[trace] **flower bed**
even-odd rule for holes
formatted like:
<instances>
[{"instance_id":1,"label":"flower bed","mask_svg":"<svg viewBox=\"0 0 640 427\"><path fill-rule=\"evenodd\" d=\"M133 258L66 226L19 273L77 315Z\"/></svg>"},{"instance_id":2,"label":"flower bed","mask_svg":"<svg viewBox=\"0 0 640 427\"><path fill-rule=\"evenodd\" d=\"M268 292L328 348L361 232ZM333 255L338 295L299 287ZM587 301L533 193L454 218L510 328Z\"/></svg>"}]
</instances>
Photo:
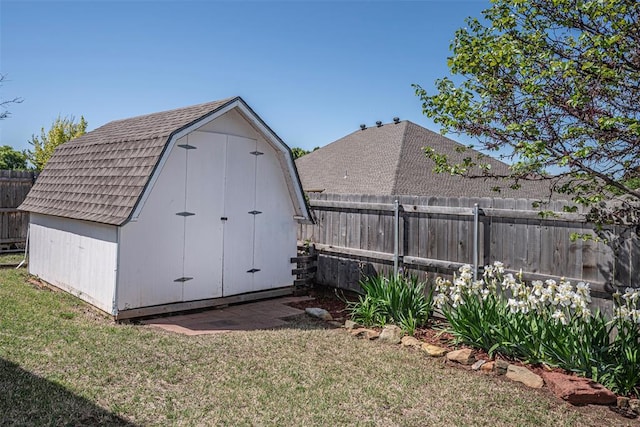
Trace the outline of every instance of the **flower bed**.
<instances>
[{"instance_id":1,"label":"flower bed","mask_svg":"<svg viewBox=\"0 0 640 427\"><path fill-rule=\"evenodd\" d=\"M485 350L491 355L496 354L518 358L528 363L540 363L564 369L593 379L621 395L640 394L640 312L639 308L640 290L628 288L624 294L614 294L615 309L613 318L608 318L599 311L592 312L588 306L591 301L589 284L581 282L574 286L568 281L534 281L527 285L520 275L505 274L503 263L497 262L485 268L482 279L474 281L470 265L463 266L453 280L437 279L434 303L450 324L451 332L459 342Z\"/></svg>"},{"instance_id":2,"label":"flower bed","mask_svg":"<svg viewBox=\"0 0 640 427\"><path fill-rule=\"evenodd\" d=\"M553 280L525 282L520 275L506 274L502 262L485 267L481 280L474 281L471 266L463 266L452 280L436 278L435 295L424 298L424 285L403 277L374 277L363 283L365 294L355 299L329 296L333 303L331 315L338 320L348 316L365 326L381 327L388 323L396 324L422 341L446 346L447 337L452 337L455 345L465 345L487 353L490 358L500 358L574 373L595 380L621 396L640 397L640 289L627 288L624 293L614 293L614 313L611 317L590 309L591 298L589 284L580 282L575 285L565 280ZM444 324L428 318L435 307L448 320ZM315 306L321 301L304 303Z\"/></svg>"}]
</instances>

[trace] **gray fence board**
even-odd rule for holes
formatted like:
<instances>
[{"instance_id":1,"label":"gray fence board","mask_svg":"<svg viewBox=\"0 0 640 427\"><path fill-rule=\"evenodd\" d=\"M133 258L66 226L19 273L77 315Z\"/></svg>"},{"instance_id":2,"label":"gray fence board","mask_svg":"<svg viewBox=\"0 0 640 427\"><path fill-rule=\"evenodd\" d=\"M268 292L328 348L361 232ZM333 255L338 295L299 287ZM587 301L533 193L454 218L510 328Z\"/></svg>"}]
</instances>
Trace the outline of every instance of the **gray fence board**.
<instances>
[{"instance_id":1,"label":"gray fence board","mask_svg":"<svg viewBox=\"0 0 640 427\"><path fill-rule=\"evenodd\" d=\"M500 259L513 271L523 270L526 277L566 277L590 282L595 292L605 294L618 286L637 286L636 276L640 270L640 241L635 234L619 228L615 230L621 237L614 248L602 242L570 240L571 232L583 233L592 231L592 225L585 222L582 213L562 213L564 202L551 202L547 208L559 214L544 218L532 209L532 201L523 199L444 198L403 196L397 198L401 204L399 232L399 252L406 262L400 264L405 271L422 275L450 274L461 264L473 262L473 216L469 215L475 203L489 215L480 215L479 234L479 262L484 265ZM393 265L394 233L393 196L379 196L309 194L310 202L317 224L299 226L299 240L317 244L320 254L316 279L319 283L358 290L358 281L365 275L389 271Z\"/></svg>"},{"instance_id":2,"label":"gray fence board","mask_svg":"<svg viewBox=\"0 0 640 427\"><path fill-rule=\"evenodd\" d=\"M18 211L16 208L24 201L33 184L35 175L33 172L25 171L20 171L0 170L0 252L13 251L24 248L28 229L29 217L27 212Z\"/></svg>"}]
</instances>

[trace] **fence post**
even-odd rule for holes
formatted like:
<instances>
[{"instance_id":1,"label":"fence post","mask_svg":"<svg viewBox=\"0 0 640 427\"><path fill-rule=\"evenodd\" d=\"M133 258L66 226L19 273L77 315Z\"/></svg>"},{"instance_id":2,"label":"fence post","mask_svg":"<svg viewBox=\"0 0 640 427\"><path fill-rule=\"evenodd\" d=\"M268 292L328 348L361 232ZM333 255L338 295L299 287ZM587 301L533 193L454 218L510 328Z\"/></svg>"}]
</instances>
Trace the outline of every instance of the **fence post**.
<instances>
[{"instance_id":1,"label":"fence post","mask_svg":"<svg viewBox=\"0 0 640 427\"><path fill-rule=\"evenodd\" d=\"M478 203L475 203L473 211L474 217L474 238L473 259L473 263L474 269L473 276L475 282L477 279L479 265L478 267L479 233L479 208Z\"/></svg>"},{"instance_id":2,"label":"fence post","mask_svg":"<svg viewBox=\"0 0 640 427\"><path fill-rule=\"evenodd\" d=\"M399 264L399 201L396 199L394 202L394 276L398 276Z\"/></svg>"}]
</instances>

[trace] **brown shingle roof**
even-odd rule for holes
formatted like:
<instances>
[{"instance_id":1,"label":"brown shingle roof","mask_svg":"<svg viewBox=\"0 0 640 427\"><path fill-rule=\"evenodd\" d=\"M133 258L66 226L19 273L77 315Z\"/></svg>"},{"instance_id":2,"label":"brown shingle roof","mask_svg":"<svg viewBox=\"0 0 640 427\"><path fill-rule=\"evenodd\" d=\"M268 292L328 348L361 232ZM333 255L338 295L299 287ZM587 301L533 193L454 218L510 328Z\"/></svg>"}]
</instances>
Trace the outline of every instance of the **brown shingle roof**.
<instances>
[{"instance_id":1,"label":"brown shingle roof","mask_svg":"<svg viewBox=\"0 0 640 427\"><path fill-rule=\"evenodd\" d=\"M423 147L431 147L440 153L447 154L451 162L461 162L464 157L475 157L478 152L468 149L464 152L458 151L463 145L409 121L394 123L359 130L296 160L297 168L305 191L323 191L327 193L382 195L404 195L450 197L549 198L549 183L541 181L522 182L519 190L512 190L507 182L483 177L470 179L445 173L433 173L433 160L426 158ZM490 157L486 159L494 173L508 173L509 165ZM492 189L497 186L502 187L499 193Z\"/></svg>"},{"instance_id":2,"label":"brown shingle roof","mask_svg":"<svg viewBox=\"0 0 640 427\"><path fill-rule=\"evenodd\" d=\"M171 135L175 132L215 112L240 98L229 98L223 100L111 122L80 137L58 147L19 209L32 212L117 225L121 225L128 219L150 178Z\"/></svg>"}]
</instances>

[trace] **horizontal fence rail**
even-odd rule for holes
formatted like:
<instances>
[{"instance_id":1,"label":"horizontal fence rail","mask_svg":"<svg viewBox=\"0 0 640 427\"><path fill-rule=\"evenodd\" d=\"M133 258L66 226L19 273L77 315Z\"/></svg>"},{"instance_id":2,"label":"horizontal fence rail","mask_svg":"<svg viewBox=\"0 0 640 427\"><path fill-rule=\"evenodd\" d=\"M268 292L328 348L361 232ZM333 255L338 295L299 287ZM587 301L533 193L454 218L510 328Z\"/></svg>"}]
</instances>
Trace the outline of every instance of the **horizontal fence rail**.
<instances>
[{"instance_id":1,"label":"horizontal fence rail","mask_svg":"<svg viewBox=\"0 0 640 427\"><path fill-rule=\"evenodd\" d=\"M298 241L314 245L319 254L316 276L317 283L343 288L359 290L358 282L365 275L391 271L395 257L395 243L394 202L399 201L398 248L399 265L403 271L427 277L452 274L463 264L472 264L476 258L481 266L497 261L503 261L510 272L521 272L527 280L567 278L573 282L580 281L590 282L593 296L606 299L617 287L638 286L636 277L640 271L640 242L635 234L622 226L612 230L622 238L607 244L601 241L571 239L571 233L593 234L593 225L587 222L584 214L562 211L568 202L551 201L544 208L544 213L533 208L534 201L525 199L449 198L398 196L309 194L309 202L316 220L315 224L300 224L298 231ZM474 207L477 203L478 207L477 253L474 253Z\"/></svg>"}]
</instances>

